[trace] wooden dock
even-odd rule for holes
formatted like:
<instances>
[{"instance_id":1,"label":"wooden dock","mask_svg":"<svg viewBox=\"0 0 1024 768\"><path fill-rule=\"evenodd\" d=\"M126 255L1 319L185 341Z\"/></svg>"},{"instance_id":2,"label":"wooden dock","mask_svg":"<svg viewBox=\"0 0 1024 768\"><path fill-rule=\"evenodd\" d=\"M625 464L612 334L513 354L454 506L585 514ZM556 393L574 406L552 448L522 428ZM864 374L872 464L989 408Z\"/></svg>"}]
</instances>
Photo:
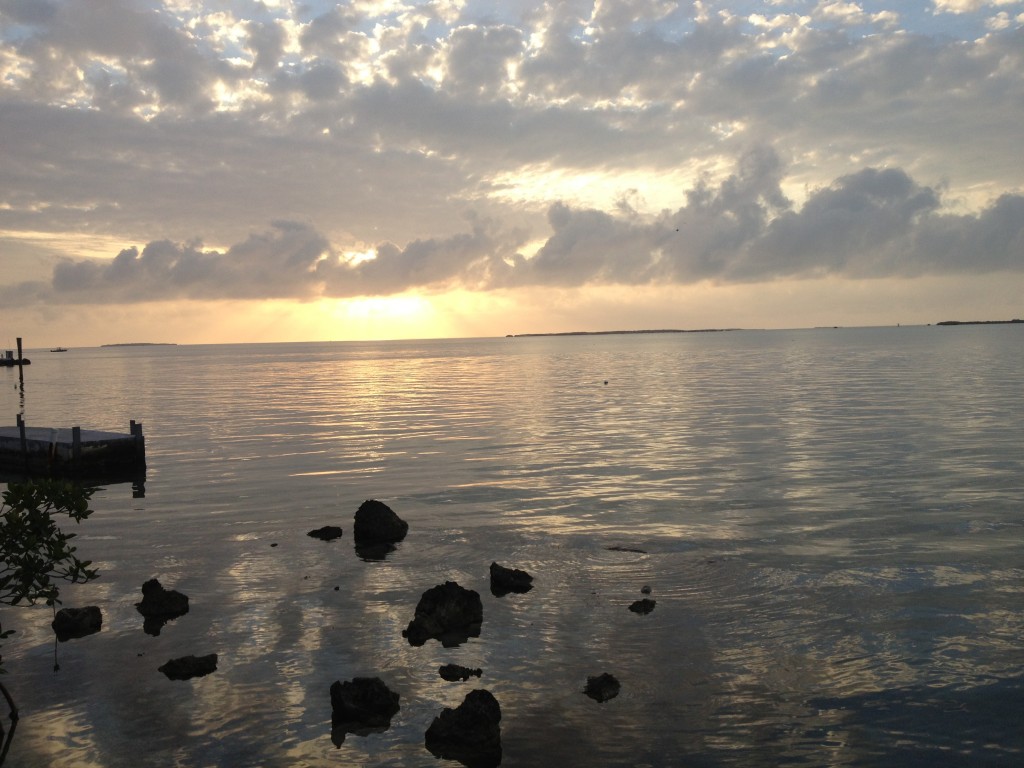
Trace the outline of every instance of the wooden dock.
<instances>
[{"instance_id":1,"label":"wooden dock","mask_svg":"<svg viewBox=\"0 0 1024 768\"><path fill-rule=\"evenodd\" d=\"M0 426L0 473L6 474L111 477L136 475L145 471L145 443L141 424L131 420L129 433L82 429L78 426L67 428L28 427L19 414L16 426Z\"/></svg>"}]
</instances>

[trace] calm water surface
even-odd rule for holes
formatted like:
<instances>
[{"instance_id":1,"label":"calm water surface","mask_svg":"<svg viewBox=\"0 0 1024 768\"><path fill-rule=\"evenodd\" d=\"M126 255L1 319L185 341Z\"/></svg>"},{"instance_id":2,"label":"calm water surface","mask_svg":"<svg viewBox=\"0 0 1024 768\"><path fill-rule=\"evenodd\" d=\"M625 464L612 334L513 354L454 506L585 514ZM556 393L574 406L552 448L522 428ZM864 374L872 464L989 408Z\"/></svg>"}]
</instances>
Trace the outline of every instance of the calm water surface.
<instances>
[{"instance_id":1,"label":"calm water surface","mask_svg":"<svg viewBox=\"0 0 1024 768\"><path fill-rule=\"evenodd\" d=\"M1017 765L1024 762L1024 353L1024 328L1015 325L360 343L96 348L33 354L21 388L16 370L0 370L1 422L126 430L130 418L143 422L149 455L144 497L135 498L130 484L107 485L93 497L94 515L78 527L79 555L96 561L101 579L62 591L65 606L99 604L105 616L101 633L56 645L47 608L2 609L2 626L18 630L4 645L5 678L21 710L9 766L434 766L422 736L435 715L483 686L500 700L505 766L874 766ZM484 631L458 648L412 647L401 636L423 591L450 578L482 593ZM331 742L329 688L332 681L377 675L401 695L401 709L386 732ZM366 498L382 499L411 524L409 537L383 561L365 562L352 550L351 516ZM134 607L150 576L191 596L191 611L150 637ZM155 669L171 657L219 653L217 673L187 682L171 682ZM495 599L487 587L492 559L535 574L534 591ZM608 671L621 680L621 695L602 705L581 694L587 676ZM447 661L484 669L481 680L446 684L436 670ZM658 605L647 617L626 610L648 584ZM325 524L341 524L346 536L329 544L305 534Z\"/></svg>"}]
</instances>

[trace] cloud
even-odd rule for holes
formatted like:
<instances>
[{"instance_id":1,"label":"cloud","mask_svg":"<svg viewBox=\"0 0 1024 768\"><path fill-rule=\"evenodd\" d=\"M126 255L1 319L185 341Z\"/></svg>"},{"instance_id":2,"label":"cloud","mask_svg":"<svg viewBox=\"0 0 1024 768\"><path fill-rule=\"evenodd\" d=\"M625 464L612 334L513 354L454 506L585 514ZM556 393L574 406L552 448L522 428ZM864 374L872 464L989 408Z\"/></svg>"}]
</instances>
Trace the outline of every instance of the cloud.
<instances>
[{"instance_id":1,"label":"cloud","mask_svg":"<svg viewBox=\"0 0 1024 768\"><path fill-rule=\"evenodd\" d=\"M322 234L306 224L288 221L275 222L269 231L253 235L223 251L204 249L200 243L177 243L165 240L152 241L142 248L126 247L110 261L87 259L60 261L54 268L50 285L35 281L4 289L0 294L7 303L131 303L174 300L286 299L309 300L317 298L390 295L414 288L439 289L445 287L486 288L498 282L524 238L523 232L503 230L490 222L470 217L470 231L447 238L416 240L401 248L387 241L376 247L370 260L356 260L337 253Z\"/></svg>"},{"instance_id":2,"label":"cloud","mask_svg":"<svg viewBox=\"0 0 1024 768\"><path fill-rule=\"evenodd\" d=\"M0 8L0 12L26 27L16 38L14 48L23 61L31 65L30 75L19 83L23 94L58 96L62 101L79 106L88 104L97 90L109 89L111 79L135 92L136 98L127 100L134 104L146 98L154 108L175 108L204 111L212 104L206 93L216 77L229 71L221 62L210 67L210 61L183 30L162 22L158 15L146 12L136 4L122 0L95 0L89 3L41 2L38 9L29 11L21 0L8 1Z\"/></svg>"},{"instance_id":3,"label":"cloud","mask_svg":"<svg viewBox=\"0 0 1024 768\"><path fill-rule=\"evenodd\" d=\"M945 13L960 14L976 12L985 8L1015 5L1019 4L1021 0L933 0L936 13Z\"/></svg>"},{"instance_id":4,"label":"cloud","mask_svg":"<svg viewBox=\"0 0 1024 768\"><path fill-rule=\"evenodd\" d=\"M517 284L560 285L601 284L689 284L702 280L735 283L832 276L874 278L1024 270L1024 196L1006 194L976 215L942 214L940 190L918 184L903 170L866 168L812 192L798 211L781 192L781 167L774 153L763 148L747 153L737 171L716 187L703 183L688 191L686 204L649 224L591 209L578 210L558 202L548 213L553 233L533 259L519 261L510 279Z\"/></svg>"},{"instance_id":5,"label":"cloud","mask_svg":"<svg viewBox=\"0 0 1024 768\"><path fill-rule=\"evenodd\" d=\"M1005 194L975 215L943 213L940 190L917 183L904 170L865 168L812 191L799 209L783 194L784 167L774 151L761 145L744 154L733 173L716 185L703 181L687 191L685 204L649 219L622 205L613 213L556 202L548 209L549 236L531 259L520 252L529 234L471 214L468 230L443 238L416 239L401 247L387 241L376 246L365 259L342 254L310 225L284 221L223 251L205 250L197 243L151 242L142 249L126 248L110 261L66 260L55 266L50 286L33 283L6 292L5 300L14 302L117 303L178 299L191 300L384 296L411 290L488 290L529 286L642 285L688 285L708 280L724 284L829 277L872 278L1024 271L1024 195Z\"/></svg>"},{"instance_id":6,"label":"cloud","mask_svg":"<svg viewBox=\"0 0 1024 768\"><path fill-rule=\"evenodd\" d=\"M830 187L814 192L799 212L788 212L772 221L745 250L746 257L735 272L745 278L838 273L853 276L883 276L899 271L893 261L907 256L891 252L913 233L922 216L938 209L939 201L935 190L918 186L905 172L897 169L881 170L870 168L836 180Z\"/></svg>"},{"instance_id":7,"label":"cloud","mask_svg":"<svg viewBox=\"0 0 1024 768\"><path fill-rule=\"evenodd\" d=\"M87 302L92 295L94 302L127 303L176 299L213 299L312 298L317 295L316 265L331 254L327 240L307 226L292 222L277 222L270 232L252 236L223 252L202 249L201 245L175 243L165 240L149 242L140 252L136 247L125 248L110 263L85 260L60 262L54 269L52 287L55 296L67 302Z\"/></svg>"},{"instance_id":8,"label":"cloud","mask_svg":"<svg viewBox=\"0 0 1024 768\"><path fill-rule=\"evenodd\" d=\"M479 3L192 3L151 0L0 0L0 237L11 243L53 243L44 263L62 260L46 282L43 269L5 271L7 302L119 302L383 295L409 290L490 289L542 286L743 284L820 276L859 277L971 274L1020 269L1020 105L1024 96L1024 28L1008 0L942 0L930 6L842 2L707 3L653 0ZM104 260L73 244L76 235L130 246Z\"/></svg>"}]
</instances>

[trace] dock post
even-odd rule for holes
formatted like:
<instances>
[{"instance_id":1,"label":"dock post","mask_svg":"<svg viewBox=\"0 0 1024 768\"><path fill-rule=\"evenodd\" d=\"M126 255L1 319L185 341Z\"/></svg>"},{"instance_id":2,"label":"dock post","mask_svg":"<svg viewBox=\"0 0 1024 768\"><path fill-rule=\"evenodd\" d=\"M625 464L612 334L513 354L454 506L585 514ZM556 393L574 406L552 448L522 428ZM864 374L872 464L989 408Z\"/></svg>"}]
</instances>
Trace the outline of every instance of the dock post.
<instances>
[{"instance_id":1,"label":"dock post","mask_svg":"<svg viewBox=\"0 0 1024 768\"><path fill-rule=\"evenodd\" d=\"M80 461L81 457L81 426L74 426L72 429L72 458L76 463Z\"/></svg>"},{"instance_id":2,"label":"dock post","mask_svg":"<svg viewBox=\"0 0 1024 768\"><path fill-rule=\"evenodd\" d=\"M22 415L18 413L17 418L17 425L19 429L20 445L24 461L24 468L27 475L29 468L27 438L25 421Z\"/></svg>"},{"instance_id":3,"label":"dock post","mask_svg":"<svg viewBox=\"0 0 1024 768\"><path fill-rule=\"evenodd\" d=\"M17 337L17 353L19 366L22 365L23 355L22 346L23 348L22 341L22 337Z\"/></svg>"},{"instance_id":4,"label":"dock post","mask_svg":"<svg viewBox=\"0 0 1024 768\"><path fill-rule=\"evenodd\" d=\"M143 430L142 429L142 424L137 422L134 420L130 420L130 434L135 437L135 447L137 459L143 459L145 454Z\"/></svg>"}]
</instances>

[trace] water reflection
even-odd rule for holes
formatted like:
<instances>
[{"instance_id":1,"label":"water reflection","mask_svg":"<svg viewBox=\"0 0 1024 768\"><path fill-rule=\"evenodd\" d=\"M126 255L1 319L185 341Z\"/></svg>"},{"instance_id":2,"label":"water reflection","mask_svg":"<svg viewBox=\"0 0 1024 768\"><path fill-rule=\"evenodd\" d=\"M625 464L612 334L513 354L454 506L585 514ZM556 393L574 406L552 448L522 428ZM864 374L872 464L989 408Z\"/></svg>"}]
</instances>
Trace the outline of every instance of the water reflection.
<instances>
[{"instance_id":1,"label":"water reflection","mask_svg":"<svg viewBox=\"0 0 1024 768\"><path fill-rule=\"evenodd\" d=\"M100 427L138 417L149 425L146 495L131 498L115 485L99 492L77 544L102 569L99 583L67 593L68 604L102 603L104 631L61 648L61 672L53 675L51 615L29 610L3 651L18 702L30 702L12 749L11 765L438 765L424 746L424 733L440 710L460 704L468 685L441 680L436 669L449 662L483 670L480 681L501 703L504 764L772 766L782 764L857 766L921 763L1004 764L1018 758L1024 742L1012 715L1021 705L1020 508L1022 476L1019 336L995 346L903 328L897 337L873 332L748 334L636 339L528 339L412 344L308 345L82 354L69 378L81 393L46 375L25 396L35 421L58 423L90 411ZM451 579L481 594L485 620L479 633L452 648L433 641L414 648L402 635L424 590ZM378 675L403 698L390 729L334 744L328 690L335 680ZM382 557L308 539L305 532L330 520L350 531L353 510L365 498L385 498L410 524L409 538ZM191 595L192 610L154 637L138 632L137 585L155 575ZM170 657L218 652L217 673L174 685L155 670ZM488 564L513 562L536 576L530 593L497 598L489 591ZM582 693L587 676L606 671L621 681L621 694L599 706ZM658 609L643 617L627 610L649 584Z\"/></svg>"}]
</instances>

